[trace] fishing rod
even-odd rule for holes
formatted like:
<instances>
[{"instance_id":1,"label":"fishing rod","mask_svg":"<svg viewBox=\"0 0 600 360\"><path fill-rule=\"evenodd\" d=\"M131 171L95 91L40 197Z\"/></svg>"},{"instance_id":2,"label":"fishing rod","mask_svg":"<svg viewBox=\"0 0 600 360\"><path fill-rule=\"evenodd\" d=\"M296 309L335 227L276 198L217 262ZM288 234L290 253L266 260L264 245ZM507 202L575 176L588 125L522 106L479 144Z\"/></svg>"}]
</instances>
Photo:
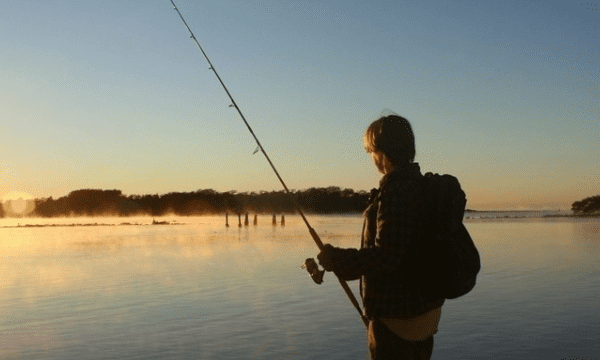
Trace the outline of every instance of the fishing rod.
<instances>
[{"instance_id":1,"label":"fishing rod","mask_svg":"<svg viewBox=\"0 0 600 360\"><path fill-rule=\"evenodd\" d=\"M309 232L319 249L322 250L324 245L317 233L310 225L299 205L280 175L272 162L252 129L213 65L202 47L175 4L173 0L170 1L190 34L190 36L195 42L209 65L209 70L213 71L232 103L229 107L234 107L257 143L258 147L265 157L284 188L286 193L308 228ZM336 275L340 284L346 293L352 303L358 312L364 324L368 329L368 320L365 318L355 297L345 280L341 279ZM317 265L314 259L306 259L305 266L313 279L317 284L321 284L324 273L324 270L319 270Z\"/></svg>"}]
</instances>

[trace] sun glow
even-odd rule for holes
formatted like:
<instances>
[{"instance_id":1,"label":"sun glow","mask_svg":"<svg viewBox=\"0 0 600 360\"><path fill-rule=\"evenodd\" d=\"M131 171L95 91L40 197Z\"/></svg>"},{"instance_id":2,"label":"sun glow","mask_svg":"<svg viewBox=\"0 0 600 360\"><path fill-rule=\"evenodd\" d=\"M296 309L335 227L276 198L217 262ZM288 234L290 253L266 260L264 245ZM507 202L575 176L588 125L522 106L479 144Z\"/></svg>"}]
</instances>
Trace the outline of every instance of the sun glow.
<instances>
[{"instance_id":1,"label":"sun glow","mask_svg":"<svg viewBox=\"0 0 600 360\"><path fill-rule=\"evenodd\" d=\"M29 194L24 192L12 191L5 195L2 199L2 205L5 213L9 215L18 216L24 216L30 213L35 209L34 198L33 196Z\"/></svg>"}]
</instances>

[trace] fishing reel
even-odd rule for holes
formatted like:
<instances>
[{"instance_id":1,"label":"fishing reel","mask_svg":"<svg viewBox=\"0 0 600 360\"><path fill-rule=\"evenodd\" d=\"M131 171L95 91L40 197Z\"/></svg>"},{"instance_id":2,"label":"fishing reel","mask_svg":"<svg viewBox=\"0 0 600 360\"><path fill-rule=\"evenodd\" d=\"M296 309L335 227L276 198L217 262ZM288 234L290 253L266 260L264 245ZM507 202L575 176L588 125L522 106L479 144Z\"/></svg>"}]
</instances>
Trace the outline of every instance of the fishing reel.
<instances>
[{"instance_id":1,"label":"fishing reel","mask_svg":"<svg viewBox=\"0 0 600 360\"><path fill-rule=\"evenodd\" d=\"M313 258L308 258L307 260L306 258L304 265L301 266L302 269L306 268L311 277L316 284L321 284L323 281L323 277L325 273L325 270L320 270L317 263L316 262Z\"/></svg>"}]
</instances>

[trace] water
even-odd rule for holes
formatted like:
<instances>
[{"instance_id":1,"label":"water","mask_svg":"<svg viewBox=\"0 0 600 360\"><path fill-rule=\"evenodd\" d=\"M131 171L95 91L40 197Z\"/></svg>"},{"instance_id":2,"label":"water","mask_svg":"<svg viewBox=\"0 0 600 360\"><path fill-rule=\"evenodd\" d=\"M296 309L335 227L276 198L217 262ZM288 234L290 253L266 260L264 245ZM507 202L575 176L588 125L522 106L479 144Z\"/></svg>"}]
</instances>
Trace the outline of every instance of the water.
<instances>
[{"instance_id":1,"label":"water","mask_svg":"<svg viewBox=\"0 0 600 360\"><path fill-rule=\"evenodd\" d=\"M316 248L299 217L286 215L286 226L271 227L271 217L262 216L258 226L225 228L222 217L176 218L181 225L149 225L151 218L62 219L58 220L0 219L0 359L368 359L364 326L335 278L327 273L323 285L315 285L301 265L307 257L315 257ZM600 220L543 217L509 218L501 216L464 220L482 255L483 268L474 291L461 299L446 301L432 359L588 359L600 356L600 299ZM312 216L308 219L326 242L345 247L358 246L362 221L359 216ZM127 222L139 225L26 227L22 225L90 223L117 224ZM167 217L156 220L170 221L175 218ZM355 281L350 286L358 294Z\"/></svg>"}]
</instances>

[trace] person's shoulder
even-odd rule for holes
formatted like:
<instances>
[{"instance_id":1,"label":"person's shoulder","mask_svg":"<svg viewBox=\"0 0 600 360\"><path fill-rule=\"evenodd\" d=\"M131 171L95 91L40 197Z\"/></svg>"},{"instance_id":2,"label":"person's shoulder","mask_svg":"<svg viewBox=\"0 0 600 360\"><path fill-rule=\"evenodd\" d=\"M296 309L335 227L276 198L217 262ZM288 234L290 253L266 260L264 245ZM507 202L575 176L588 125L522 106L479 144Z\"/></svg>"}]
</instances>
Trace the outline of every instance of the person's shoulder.
<instances>
[{"instance_id":1,"label":"person's shoulder","mask_svg":"<svg viewBox=\"0 0 600 360\"><path fill-rule=\"evenodd\" d=\"M386 175L386 178L382 181L380 189L381 197L388 198L402 197L402 198L415 196L422 193L423 186L422 177L408 177L403 174L393 172Z\"/></svg>"}]
</instances>

